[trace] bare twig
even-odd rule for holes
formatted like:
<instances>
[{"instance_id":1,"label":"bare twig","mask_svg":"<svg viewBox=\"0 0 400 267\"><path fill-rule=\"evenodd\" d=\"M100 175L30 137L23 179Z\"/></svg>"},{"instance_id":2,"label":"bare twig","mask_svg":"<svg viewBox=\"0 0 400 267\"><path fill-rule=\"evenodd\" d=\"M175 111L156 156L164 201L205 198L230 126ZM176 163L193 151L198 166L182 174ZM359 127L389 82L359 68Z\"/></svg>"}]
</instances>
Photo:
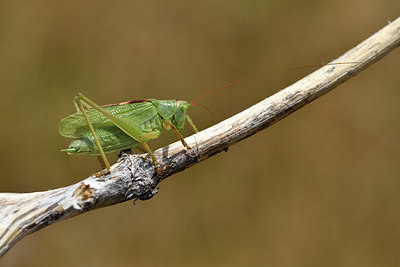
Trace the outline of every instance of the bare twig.
<instances>
[{"instance_id":1,"label":"bare twig","mask_svg":"<svg viewBox=\"0 0 400 267\"><path fill-rule=\"evenodd\" d=\"M146 199L153 196L160 181L173 174L183 170L226 149L231 145L254 134L278 121L347 80L378 60L400 45L400 17L366 40L340 57L294 84L234 116L192 136L185 139L192 149L186 150L179 141L154 152L161 167L161 174L156 176L153 166L146 155L125 155L115 164L111 168L111 174L100 177L92 176L76 184L58 189L43 192L27 193L0 193L0 256L4 255L16 242L25 236L50 224L79 214L94 209L118 203L132 199ZM353 64L330 64L340 62L358 62Z\"/></svg>"}]
</instances>

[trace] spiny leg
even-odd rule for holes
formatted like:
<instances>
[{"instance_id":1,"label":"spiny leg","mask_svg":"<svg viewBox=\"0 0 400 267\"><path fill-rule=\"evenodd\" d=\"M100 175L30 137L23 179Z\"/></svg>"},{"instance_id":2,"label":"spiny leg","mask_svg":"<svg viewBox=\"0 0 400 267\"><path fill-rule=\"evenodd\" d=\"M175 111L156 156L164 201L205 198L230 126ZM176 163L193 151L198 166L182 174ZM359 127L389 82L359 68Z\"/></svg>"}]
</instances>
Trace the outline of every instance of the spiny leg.
<instances>
[{"instance_id":1,"label":"spiny leg","mask_svg":"<svg viewBox=\"0 0 400 267\"><path fill-rule=\"evenodd\" d=\"M74 100L74 102L77 107L82 113L85 119L94 138L96 144L99 150L101 156L108 170L109 170L110 166L103 149L95 132L92 124L88 118L83 106L93 108L98 111L104 115L109 119L118 127L134 139L140 142L142 140L140 139L141 131L135 126L133 126L124 120L106 111L85 96L80 93L78 93Z\"/></svg>"},{"instance_id":2,"label":"spiny leg","mask_svg":"<svg viewBox=\"0 0 400 267\"><path fill-rule=\"evenodd\" d=\"M156 159L154 155L149 147L146 142L147 139L154 139L159 137L161 133L157 130L150 132L145 133L138 127L129 122L124 119L114 115L108 112L86 97L79 93L76 97L76 101L80 104L82 111L83 109L82 105L80 101L81 101L86 105L93 108L101 113L105 116L120 129L136 141L140 142L145 149L150 155L153 160L155 166L158 171L158 164ZM100 145L97 140L98 147L100 151ZM91 124L86 117L89 125ZM96 136L93 129L92 133Z\"/></svg>"},{"instance_id":3,"label":"spiny leg","mask_svg":"<svg viewBox=\"0 0 400 267\"><path fill-rule=\"evenodd\" d=\"M143 134L143 132L140 128L126 120L110 113L102 108L92 101L85 96L79 93L76 97L78 99L84 103L88 106L98 111L105 116L113 123L119 128L135 140L139 142L141 142L141 138Z\"/></svg>"},{"instance_id":4,"label":"spiny leg","mask_svg":"<svg viewBox=\"0 0 400 267\"><path fill-rule=\"evenodd\" d=\"M75 97L74 102L78 111L80 111L84 117L94 138L96 144L98 148L102 159L104 164L102 167L105 167L107 170L108 173L110 169L110 165L107 159L103 149L96 134L93 126L91 122L88 117L86 112L81 101L83 100L78 96L80 96L79 94ZM86 102L85 105L87 105Z\"/></svg>"},{"instance_id":5,"label":"spiny leg","mask_svg":"<svg viewBox=\"0 0 400 267\"><path fill-rule=\"evenodd\" d=\"M165 123L167 127L168 130L168 127L172 128L173 130L178 136L180 140L183 145L184 146L188 149L190 149L190 148L186 142L183 137L172 122L170 120L166 120Z\"/></svg>"},{"instance_id":6,"label":"spiny leg","mask_svg":"<svg viewBox=\"0 0 400 267\"><path fill-rule=\"evenodd\" d=\"M97 156L97 158L102 168L103 169L107 169L107 167L104 162L103 158L101 156Z\"/></svg>"},{"instance_id":7,"label":"spiny leg","mask_svg":"<svg viewBox=\"0 0 400 267\"><path fill-rule=\"evenodd\" d=\"M187 115L186 114L186 119L191 127L192 127L195 132L196 133L200 132L199 131L193 122L191 118Z\"/></svg>"}]
</instances>

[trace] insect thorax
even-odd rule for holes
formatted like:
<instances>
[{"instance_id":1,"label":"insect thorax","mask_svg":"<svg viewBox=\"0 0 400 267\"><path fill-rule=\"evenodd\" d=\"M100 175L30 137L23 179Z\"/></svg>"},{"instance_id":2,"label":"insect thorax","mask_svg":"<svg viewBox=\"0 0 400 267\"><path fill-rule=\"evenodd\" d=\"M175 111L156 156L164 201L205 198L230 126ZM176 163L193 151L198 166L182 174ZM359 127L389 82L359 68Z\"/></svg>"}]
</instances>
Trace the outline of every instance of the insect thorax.
<instances>
[{"instance_id":1,"label":"insect thorax","mask_svg":"<svg viewBox=\"0 0 400 267\"><path fill-rule=\"evenodd\" d=\"M179 100L160 100L150 99L149 101L155 106L161 119L163 123L167 120L169 120L174 124L176 128L180 131L184 128L184 124L185 122L187 109L191 106L190 105L187 101Z\"/></svg>"}]
</instances>

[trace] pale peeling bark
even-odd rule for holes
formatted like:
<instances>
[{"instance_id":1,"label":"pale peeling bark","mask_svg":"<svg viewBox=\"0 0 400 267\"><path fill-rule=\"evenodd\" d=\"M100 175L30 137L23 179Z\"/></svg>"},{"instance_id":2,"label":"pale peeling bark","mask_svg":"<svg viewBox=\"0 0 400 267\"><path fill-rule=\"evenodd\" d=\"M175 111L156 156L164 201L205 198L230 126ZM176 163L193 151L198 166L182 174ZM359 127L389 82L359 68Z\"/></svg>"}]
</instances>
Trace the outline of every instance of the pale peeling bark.
<instances>
[{"instance_id":1,"label":"pale peeling bark","mask_svg":"<svg viewBox=\"0 0 400 267\"><path fill-rule=\"evenodd\" d=\"M185 139L192 149L186 150L179 141L154 152L162 169L160 175L156 175L153 166L147 157L143 155L125 155L115 164L111 168L111 174L100 177L92 176L80 182L70 186L48 191L31 193L0 193L0 256L4 255L17 241L27 235L48 225L93 209L110 205L133 199L147 199L153 196L160 181L173 174L183 170L226 149L231 145L269 126L283 118L342 83L387 54L400 44L400 17L371 37L332 62L359 62L355 64L328 64L287 88L232 117Z\"/></svg>"}]
</instances>

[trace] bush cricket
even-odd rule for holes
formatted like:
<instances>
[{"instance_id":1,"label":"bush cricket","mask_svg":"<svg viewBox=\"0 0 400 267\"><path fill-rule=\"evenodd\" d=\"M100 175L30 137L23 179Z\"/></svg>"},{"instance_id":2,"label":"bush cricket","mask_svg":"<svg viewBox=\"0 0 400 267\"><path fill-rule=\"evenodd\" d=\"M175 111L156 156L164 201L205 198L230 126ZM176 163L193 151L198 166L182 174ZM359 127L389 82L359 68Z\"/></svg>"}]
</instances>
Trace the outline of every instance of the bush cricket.
<instances>
[{"instance_id":1,"label":"bush cricket","mask_svg":"<svg viewBox=\"0 0 400 267\"><path fill-rule=\"evenodd\" d=\"M184 126L186 119L196 133L198 130L187 113L187 109L191 106L188 102L180 100L158 100L154 99L140 100L136 100L122 103L103 106L101 107L80 93L73 99L77 112L63 119L59 125L59 133L65 137L74 138L68 148L60 150L72 155L81 155L98 156L102 161L107 171L111 168L105 154L130 148L141 145L144 149L151 157L157 170L158 164L156 158L147 144L148 140L157 138L160 136L162 129L170 130L172 129L179 138L184 146L189 149L189 147L180 133Z\"/></svg>"},{"instance_id":2,"label":"bush cricket","mask_svg":"<svg viewBox=\"0 0 400 267\"><path fill-rule=\"evenodd\" d=\"M147 141L158 138L160 136L162 129L170 130L172 129L179 138L185 148L190 149L180 132L184 127L185 121L187 121L194 131L199 132L191 119L187 114L187 109L196 102L204 97L237 83L254 79L285 71L315 67L320 67L324 65L356 64L361 62L342 62L298 67L266 73L237 81L223 86L208 92L190 103L182 100L158 100L154 99L136 100L111 105L99 106L79 92L73 101L78 112L63 119L59 125L59 133L65 137L74 138L68 148L60 150L72 155L82 155L97 156L105 169L105 173L109 172L110 166L105 154L126 149L135 147L141 145L150 156L157 171L159 167L156 159L152 151L148 146Z\"/></svg>"}]
</instances>

